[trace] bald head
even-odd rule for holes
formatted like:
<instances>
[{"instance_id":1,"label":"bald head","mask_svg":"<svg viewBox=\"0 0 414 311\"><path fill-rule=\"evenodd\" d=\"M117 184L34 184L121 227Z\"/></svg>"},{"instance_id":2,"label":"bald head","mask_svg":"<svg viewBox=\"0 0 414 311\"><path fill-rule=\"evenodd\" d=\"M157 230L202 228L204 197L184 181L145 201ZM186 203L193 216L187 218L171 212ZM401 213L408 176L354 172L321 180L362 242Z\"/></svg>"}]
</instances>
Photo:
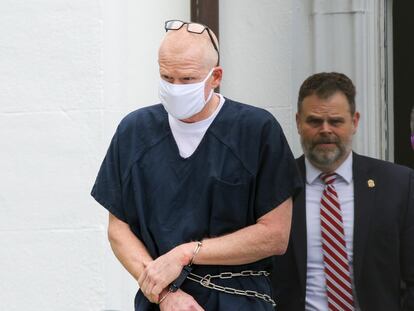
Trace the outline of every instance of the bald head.
<instances>
[{"instance_id":1,"label":"bald head","mask_svg":"<svg viewBox=\"0 0 414 311\"><path fill-rule=\"evenodd\" d=\"M186 30L186 24L181 29L168 31L161 43L159 50L159 62L167 61L184 62L188 61L193 62L197 62L200 66L209 70L217 65L218 61L218 54L213 45L207 31L205 31L201 34L191 33ZM214 40L217 43L216 35L210 30Z\"/></svg>"}]
</instances>

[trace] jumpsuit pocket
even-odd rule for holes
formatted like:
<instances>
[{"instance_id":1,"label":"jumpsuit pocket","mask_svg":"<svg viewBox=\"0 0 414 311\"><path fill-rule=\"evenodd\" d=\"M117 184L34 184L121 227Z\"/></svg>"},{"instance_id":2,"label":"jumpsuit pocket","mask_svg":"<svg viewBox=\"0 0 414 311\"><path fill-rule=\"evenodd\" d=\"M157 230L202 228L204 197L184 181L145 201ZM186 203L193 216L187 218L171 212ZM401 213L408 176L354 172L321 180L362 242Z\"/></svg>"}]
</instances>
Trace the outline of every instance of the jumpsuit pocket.
<instances>
[{"instance_id":1,"label":"jumpsuit pocket","mask_svg":"<svg viewBox=\"0 0 414 311\"><path fill-rule=\"evenodd\" d=\"M216 178L213 184L210 212L210 234L213 236L217 236L232 232L247 226L248 212L248 208L249 204L248 200L249 196L249 191L248 184L240 183L231 183Z\"/></svg>"}]
</instances>

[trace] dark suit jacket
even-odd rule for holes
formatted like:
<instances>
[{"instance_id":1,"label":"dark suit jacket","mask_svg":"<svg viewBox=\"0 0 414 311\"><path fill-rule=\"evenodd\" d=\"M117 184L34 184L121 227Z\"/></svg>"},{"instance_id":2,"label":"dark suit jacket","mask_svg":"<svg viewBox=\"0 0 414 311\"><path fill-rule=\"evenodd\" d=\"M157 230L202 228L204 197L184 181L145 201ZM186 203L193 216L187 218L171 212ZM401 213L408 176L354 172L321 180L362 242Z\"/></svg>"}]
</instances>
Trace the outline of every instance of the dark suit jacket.
<instances>
[{"instance_id":1,"label":"dark suit jacket","mask_svg":"<svg viewBox=\"0 0 414 311\"><path fill-rule=\"evenodd\" d=\"M414 310L414 171L408 168L383 161L354 154L353 161L354 195L354 239L353 243L354 259L354 280L357 298L362 311L385 311ZM278 304L276 311L295 311L304 310L305 304L307 249L305 195L305 188L294 201L290 241L286 255L275 257L275 269L272 279ZM304 180L306 181L304 156L296 160ZM368 187L368 182L371 178L375 182L375 187Z\"/></svg>"}]
</instances>

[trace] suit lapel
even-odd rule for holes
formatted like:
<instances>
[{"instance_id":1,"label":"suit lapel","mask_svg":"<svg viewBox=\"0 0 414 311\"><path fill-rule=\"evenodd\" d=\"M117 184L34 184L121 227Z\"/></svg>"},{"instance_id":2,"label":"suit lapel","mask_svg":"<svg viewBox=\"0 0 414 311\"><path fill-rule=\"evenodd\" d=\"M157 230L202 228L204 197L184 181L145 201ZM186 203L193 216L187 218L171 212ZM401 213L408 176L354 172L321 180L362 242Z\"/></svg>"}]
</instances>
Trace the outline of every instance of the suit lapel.
<instances>
[{"instance_id":1,"label":"suit lapel","mask_svg":"<svg viewBox=\"0 0 414 311\"><path fill-rule=\"evenodd\" d=\"M305 190L306 172L304 158L303 156L296 160L303 179L303 189L298 195L295 200L293 209L292 224L291 239L293 246L294 253L299 279L301 286L301 292L305 293L306 280L307 258L307 239L306 216L305 200L306 198Z\"/></svg>"},{"instance_id":2,"label":"suit lapel","mask_svg":"<svg viewBox=\"0 0 414 311\"><path fill-rule=\"evenodd\" d=\"M364 162L363 158L353 152L353 168L354 190L354 226L353 249L354 282L358 289L359 279L361 273L363 260L366 247L370 224L374 210L375 182L374 176L370 176L369 172L367 168L369 164Z\"/></svg>"}]
</instances>

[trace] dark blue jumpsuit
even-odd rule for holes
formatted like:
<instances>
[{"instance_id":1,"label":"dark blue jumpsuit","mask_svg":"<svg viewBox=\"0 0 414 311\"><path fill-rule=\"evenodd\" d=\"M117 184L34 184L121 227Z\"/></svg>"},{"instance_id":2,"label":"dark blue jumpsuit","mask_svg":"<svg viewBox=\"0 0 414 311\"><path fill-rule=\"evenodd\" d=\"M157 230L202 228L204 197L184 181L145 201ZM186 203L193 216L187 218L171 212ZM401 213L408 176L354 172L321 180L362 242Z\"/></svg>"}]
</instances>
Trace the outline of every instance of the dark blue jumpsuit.
<instances>
[{"instance_id":1,"label":"dark blue jumpsuit","mask_svg":"<svg viewBox=\"0 0 414 311\"><path fill-rule=\"evenodd\" d=\"M169 125L168 116L161 104L136 110L125 117L118 127L102 164L92 191L92 196L111 213L121 220L129 224L131 230L146 246L151 256L155 258L183 243L224 235L255 223L257 219L297 193L301 184L293 156L280 126L273 116L265 110L226 99L223 106L193 154L185 159L181 157ZM273 310L272 305L258 299L224 293L205 288L187 279L181 289L193 296L206 311L251 310ZM272 295L271 284L266 276L237 278L215 281L219 285L245 290L251 290ZM240 266L194 266L193 272L202 275L231 271L238 272L245 270L271 270L272 261L268 258L254 263ZM135 300L135 311L158 310L158 306L150 303L139 290Z\"/></svg>"}]
</instances>

